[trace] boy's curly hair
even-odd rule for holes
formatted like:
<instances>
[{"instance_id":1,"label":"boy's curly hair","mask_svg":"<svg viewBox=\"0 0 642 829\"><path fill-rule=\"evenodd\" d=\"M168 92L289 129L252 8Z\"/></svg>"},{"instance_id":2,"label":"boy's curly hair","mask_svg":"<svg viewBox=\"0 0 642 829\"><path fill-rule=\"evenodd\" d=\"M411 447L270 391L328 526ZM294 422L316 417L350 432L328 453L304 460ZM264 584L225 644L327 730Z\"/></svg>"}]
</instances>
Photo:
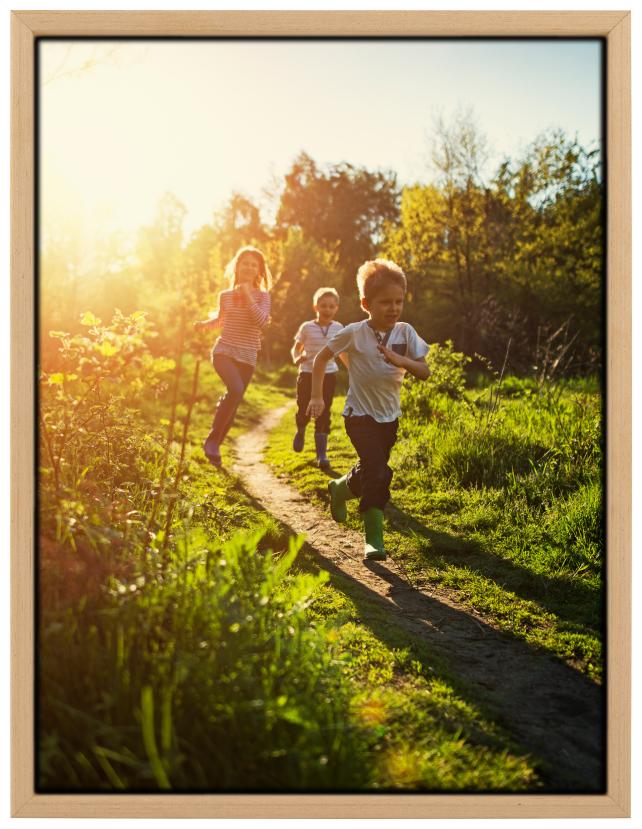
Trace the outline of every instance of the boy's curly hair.
<instances>
[{"instance_id":1,"label":"boy's curly hair","mask_svg":"<svg viewBox=\"0 0 642 829\"><path fill-rule=\"evenodd\" d=\"M380 258L364 262L359 268L356 278L360 299L370 300L385 287L390 284L398 285L405 293L407 288L407 281L403 270L395 263L389 260Z\"/></svg>"}]
</instances>

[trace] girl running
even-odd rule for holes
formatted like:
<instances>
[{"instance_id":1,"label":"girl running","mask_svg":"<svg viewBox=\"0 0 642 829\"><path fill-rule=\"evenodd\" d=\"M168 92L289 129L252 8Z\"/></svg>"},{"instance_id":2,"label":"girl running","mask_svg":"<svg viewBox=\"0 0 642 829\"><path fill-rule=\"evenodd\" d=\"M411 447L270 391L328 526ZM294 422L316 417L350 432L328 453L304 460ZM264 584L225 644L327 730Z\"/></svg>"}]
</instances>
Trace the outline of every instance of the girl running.
<instances>
[{"instance_id":1,"label":"girl running","mask_svg":"<svg viewBox=\"0 0 642 829\"><path fill-rule=\"evenodd\" d=\"M222 328L222 332L212 351L212 361L215 369L225 385L227 392L219 399L210 432L204 443L204 454L214 466L221 466L220 447L232 424L235 414L250 381L257 361L257 354L261 347L261 331L269 320L271 275L261 251L251 246L247 246L240 249L226 267L225 275L232 287L220 294L218 311L215 316L205 320L195 322L195 328Z\"/></svg>"}]
</instances>

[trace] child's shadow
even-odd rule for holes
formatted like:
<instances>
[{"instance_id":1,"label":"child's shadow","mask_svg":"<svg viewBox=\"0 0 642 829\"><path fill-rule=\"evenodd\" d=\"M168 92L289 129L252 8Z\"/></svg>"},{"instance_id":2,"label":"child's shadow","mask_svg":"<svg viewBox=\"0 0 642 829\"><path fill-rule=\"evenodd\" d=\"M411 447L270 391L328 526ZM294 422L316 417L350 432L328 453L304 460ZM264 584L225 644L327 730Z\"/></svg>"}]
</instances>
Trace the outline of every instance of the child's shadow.
<instances>
[{"instance_id":1,"label":"child's shadow","mask_svg":"<svg viewBox=\"0 0 642 829\"><path fill-rule=\"evenodd\" d=\"M334 468L330 462L328 466L324 467L318 467L320 472L329 478L335 479L341 477L343 473Z\"/></svg>"}]
</instances>

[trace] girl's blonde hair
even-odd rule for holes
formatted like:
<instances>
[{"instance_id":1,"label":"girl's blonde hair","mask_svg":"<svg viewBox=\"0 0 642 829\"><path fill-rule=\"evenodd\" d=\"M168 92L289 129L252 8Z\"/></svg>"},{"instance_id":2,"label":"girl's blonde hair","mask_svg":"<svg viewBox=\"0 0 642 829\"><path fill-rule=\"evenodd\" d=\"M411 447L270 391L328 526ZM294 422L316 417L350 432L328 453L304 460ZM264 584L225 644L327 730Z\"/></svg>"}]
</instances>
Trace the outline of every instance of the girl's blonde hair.
<instances>
[{"instance_id":1,"label":"girl's blonde hair","mask_svg":"<svg viewBox=\"0 0 642 829\"><path fill-rule=\"evenodd\" d=\"M225 269L224 276L226 282L232 288L236 287L237 283L237 268L241 258L246 254L250 254L256 256L260 263L260 270L258 284L260 288L261 284L267 292L272 288L272 276L265 259L264 255L258 248L249 245L240 248L227 265Z\"/></svg>"}]
</instances>

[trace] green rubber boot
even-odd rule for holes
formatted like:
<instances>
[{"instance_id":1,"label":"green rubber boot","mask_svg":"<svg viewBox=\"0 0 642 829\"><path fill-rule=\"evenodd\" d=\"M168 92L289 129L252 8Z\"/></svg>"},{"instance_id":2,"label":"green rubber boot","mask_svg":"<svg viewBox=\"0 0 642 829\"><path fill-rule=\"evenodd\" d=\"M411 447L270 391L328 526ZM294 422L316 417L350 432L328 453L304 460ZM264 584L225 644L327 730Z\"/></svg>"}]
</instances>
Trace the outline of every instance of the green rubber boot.
<instances>
[{"instance_id":1,"label":"green rubber boot","mask_svg":"<svg viewBox=\"0 0 642 829\"><path fill-rule=\"evenodd\" d=\"M330 509L332 517L336 522L343 523L347 520L347 511L346 502L356 497L349 488L347 482L347 475L340 478L330 480L328 484L328 490L330 498Z\"/></svg>"},{"instance_id":2,"label":"green rubber boot","mask_svg":"<svg viewBox=\"0 0 642 829\"><path fill-rule=\"evenodd\" d=\"M383 535L383 511L378 508L374 507L365 511L363 515L365 534L365 541L364 560L368 560L381 561L386 560L387 556L384 546Z\"/></svg>"}]
</instances>

